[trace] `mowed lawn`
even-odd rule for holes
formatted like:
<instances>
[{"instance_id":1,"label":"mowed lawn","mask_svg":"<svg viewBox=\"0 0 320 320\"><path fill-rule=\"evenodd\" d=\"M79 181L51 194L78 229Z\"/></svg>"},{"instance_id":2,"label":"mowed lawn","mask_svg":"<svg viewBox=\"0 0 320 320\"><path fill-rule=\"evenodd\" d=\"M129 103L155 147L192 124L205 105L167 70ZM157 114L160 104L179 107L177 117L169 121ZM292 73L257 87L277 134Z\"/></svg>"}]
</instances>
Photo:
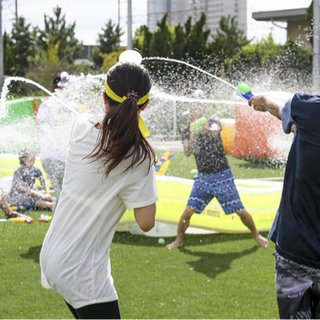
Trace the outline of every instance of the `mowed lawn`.
<instances>
[{"instance_id":1,"label":"mowed lawn","mask_svg":"<svg viewBox=\"0 0 320 320\"><path fill-rule=\"evenodd\" d=\"M111 249L112 272L119 299L122 317L129 319L265 319L278 318L274 280L274 245L271 243L269 248L261 248L256 245L250 234L208 234L186 235L183 248L167 250L164 244L159 244L158 239L139 235L133 235L127 232L116 232ZM41 287L40 280L39 252L49 224L37 221L40 211L29 211L36 220L31 224L6 222L0 222L1 241L0 260L2 279L0 286L1 293L0 306L0 318L13 319L64 319L72 317L62 298L52 290L46 290ZM236 178L283 177L283 170L271 165L266 166L232 158L227 156ZM193 157L187 158L177 151L166 174L192 179L191 169L196 168ZM166 245L175 238L165 238Z\"/></svg>"}]
</instances>

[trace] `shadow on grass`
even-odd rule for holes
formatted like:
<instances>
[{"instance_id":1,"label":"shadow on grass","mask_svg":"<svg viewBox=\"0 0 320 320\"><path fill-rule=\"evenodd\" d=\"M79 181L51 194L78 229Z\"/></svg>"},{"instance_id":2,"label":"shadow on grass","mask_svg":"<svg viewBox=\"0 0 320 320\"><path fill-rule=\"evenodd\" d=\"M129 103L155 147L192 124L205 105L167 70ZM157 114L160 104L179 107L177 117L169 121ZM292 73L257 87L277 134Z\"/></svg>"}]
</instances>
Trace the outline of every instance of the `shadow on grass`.
<instances>
[{"instance_id":1,"label":"shadow on grass","mask_svg":"<svg viewBox=\"0 0 320 320\"><path fill-rule=\"evenodd\" d=\"M253 169L279 169L283 170L284 169L286 165L286 161L284 160L271 159L257 158L241 158L247 162L245 163L236 164L239 168L246 169L250 168Z\"/></svg>"},{"instance_id":2,"label":"shadow on grass","mask_svg":"<svg viewBox=\"0 0 320 320\"><path fill-rule=\"evenodd\" d=\"M193 269L196 272L202 273L208 277L213 279L218 275L231 269L230 265L233 261L242 257L246 255L249 255L255 252L260 247L256 245L249 249L244 250L241 252L229 252L220 254L211 252L199 252L190 250L183 247L179 248L179 251L183 253L188 255L200 257L200 259L196 261L189 261L187 262Z\"/></svg>"},{"instance_id":3,"label":"shadow on grass","mask_svg":"<svg viewBox=\"0 0 320 320\"><path fill-rule=\"evenodd\" d=\"M39 265L39 257L42 246L43 245L38 245L40 246L30 247L27 253L24 253L20 255L22 258L27 259L33 259L35 263L38 263Z\"/></svg>"},{"instance_id":4,"label":"shadow on grass","mask_svg":"<svg viewBox=\"0 0 320 320\"><path fill-rule=\"evenodd\" d=\"M200 246L208 244L221 243L231 241L239 241L243 240L252 239L251 233L241 234L223 234L218 233L214 234L187 234L184 239L184 246ZM149 236L131 234L130 232L116 232L114 237L113 242L120 244L124 244L138 246L153 246L163 247L168 244L174 241L176 237L165 237L165 244L159 244L158 241L159 237L147 237ZM261 233L263 236L267 236L267 233Z\"/></svg>"}]
</instances>

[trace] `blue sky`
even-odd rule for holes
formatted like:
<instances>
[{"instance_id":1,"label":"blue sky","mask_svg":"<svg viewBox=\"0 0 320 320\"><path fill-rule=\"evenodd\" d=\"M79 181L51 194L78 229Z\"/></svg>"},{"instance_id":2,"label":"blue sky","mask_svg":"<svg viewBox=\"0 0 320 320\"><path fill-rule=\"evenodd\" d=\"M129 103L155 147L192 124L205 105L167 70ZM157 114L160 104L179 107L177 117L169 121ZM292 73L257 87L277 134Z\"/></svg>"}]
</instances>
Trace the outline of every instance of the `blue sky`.
<instances>
[{"instance_id":1,"label":"blue sky","mask_svg":"<svg viewBox=\"0 0 320 320\"><path fill-rule=\"evenodd\" d=\"M18 15L24 16L30 25L43 27L44 13L53 17L53 8L57 6L61 7L63 12L66 16L67 23L70 24L76 21L76 37L86 45L92 45L96 44L97 36L110 18L114 23L118 23L118 2L120 2L120 25L123 30L126 30L126 4L127 0L79 0L75 1L59 0L52 1L44 0L17 0L18 4ZM248 0L248 7L250 11L259 11L306 7L310 5L311 0ZM269 32L272 32L274 38L277 43L284 43L286 36L286 31L276 27L269 23L253 21L249 26L248 31L248 38L256 37L257 40L267 36ZM2 21L3 19L2 31L10 32L15 16L15 0L2 0ZM133 16L133 31L141 25L146 24L147 0L132 0ZM122 39L123 45L126 45L126 34Z\"/></svg>"}]
</instances>

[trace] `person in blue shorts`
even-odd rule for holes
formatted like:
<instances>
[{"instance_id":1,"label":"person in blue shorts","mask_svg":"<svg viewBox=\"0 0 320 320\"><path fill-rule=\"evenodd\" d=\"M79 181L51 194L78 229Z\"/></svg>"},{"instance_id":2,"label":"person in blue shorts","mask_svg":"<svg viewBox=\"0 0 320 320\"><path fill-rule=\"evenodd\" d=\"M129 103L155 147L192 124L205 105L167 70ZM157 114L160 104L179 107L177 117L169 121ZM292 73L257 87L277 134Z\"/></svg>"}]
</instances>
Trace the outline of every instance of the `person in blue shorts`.
<instances>
[{"instance_id":1,"label":"person in blue shorts","mask_svg":"<svg viewBox=\"0 0 320 320\"><path fill-rule=\"evenodd\" d=\"M280 319L320 319L320 165L320 95L316 95L304 93L297 93L286 102L284 106L264 95L255 96L249 100L249 104L257 111L262 111L266 109L273 115L282 121L283 131L288 134L291 132L293 124L295 124L295 134L289 154L286 167L282 195L277 214L268 237L275 243L275 273L276 293Z\"/></svg>"},{"instance_id":2,"label":"person in blue shorts","mask_svg":"<svg viewBox=\"0 0 320 320\"><path fill-rule=\"evenodd\" d=\"M197 166L198 173L194 178L194 184L185 209L179 221L178 227L176 240L166 246L168 249L182 246L185 233L189 225L191 217L194 213L201 213L213 198L216 197L226 214L236 213L240 218L242 222L251 232L255 241L262 247L269 247L269 241L261 236L257 230L251 215L244 207L242 203L235 185L233 174L227 160L224 150L220 133L222 129L220 120L216 116L212 116L205 125L201 127L199 136L194 132L190 132L190 127L185 128L182 133L182 140L184 151L187 157L194 154ZM190 105L190 110L193 120L197 120L205 115L206 109L206 104L196 102ZM203 92L195 91L196 98L203 98Z\"/></svg>"}]
</instances>

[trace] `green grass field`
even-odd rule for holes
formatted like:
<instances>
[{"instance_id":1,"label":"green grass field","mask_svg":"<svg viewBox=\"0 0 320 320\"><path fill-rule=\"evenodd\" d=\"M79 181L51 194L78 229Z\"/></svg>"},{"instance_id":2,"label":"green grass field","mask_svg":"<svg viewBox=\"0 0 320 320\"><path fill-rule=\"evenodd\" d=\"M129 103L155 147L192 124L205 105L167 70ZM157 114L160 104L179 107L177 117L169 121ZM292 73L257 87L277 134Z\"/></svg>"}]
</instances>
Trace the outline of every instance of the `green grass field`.
<instances>
[{"instance_id":1,"label":"green grass field","mask_svg":"<svg viewBox=\"0 0 320 320\"><path fill-rule=\"evenodd\" d=\"M271 242L270 248L259 248L248 234L232 235L228 234L186 235L183 248L169 250L158 243L158 239L122 232L116 232L111 249L112 272L118 293L122 317L129 319L271 319L278 318L274 280L274 246ZM2 280L0 284L1 295L0 304L0 318L11 319L64 319L72 317L62 298L52 290L46 290L41 287L40 280L39 254L42 241L50 224L37 221L40 211L29 211L30 215L37 219L32 224L5 222L0 222L1 242L1 263ZM236 178L283 177L283 170L235 159L227 156ZM193 178L189 170L196 168L193 157L187 158L177 151L166 174L188 178ZM167 244L175 238L164 238Z\"/></svg>"}]
</instances>

